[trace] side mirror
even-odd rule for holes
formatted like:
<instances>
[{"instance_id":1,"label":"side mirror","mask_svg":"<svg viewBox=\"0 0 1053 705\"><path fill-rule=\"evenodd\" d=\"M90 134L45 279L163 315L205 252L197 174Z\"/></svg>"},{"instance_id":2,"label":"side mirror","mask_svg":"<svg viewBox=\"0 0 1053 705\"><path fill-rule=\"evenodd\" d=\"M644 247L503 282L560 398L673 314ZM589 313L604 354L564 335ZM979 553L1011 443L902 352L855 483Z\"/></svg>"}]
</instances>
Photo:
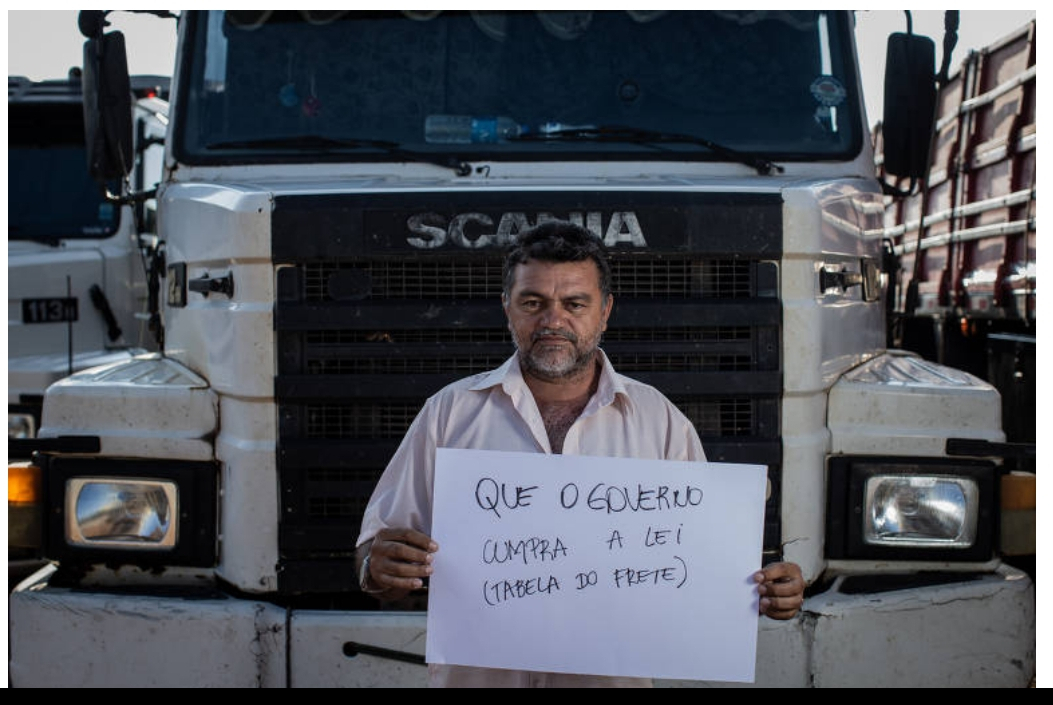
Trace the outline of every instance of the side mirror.
<instances>
[{"instance_id":1,"label":"side mirror","mask_svg":"<svg viewBox=\"0 0 1053 705\"><path fill-rule=\"evenodd\" d=\"M928 173L929 153L934 127L936 98L935 43L927 37L911 34L895 33L888 38L884 90L884 109L882 129L885 171L894 176L921 180Z\"/></svg>"},{"instance_id":2,"label":"side mirror","mask_svg":"<svg viewBox=\"0 0 1053 705\"><path fill-rule=\"evenodd\" d=\"M124 178L131 170L134 158L131 105L132 96L124 36L119 32L103 33L104 20L97 15L98 11L84 11L80 24L83 32L92 34L84 44L82 79L84 122L89 174L96 180L101 182Z\"/></svg>"}]
</instances>

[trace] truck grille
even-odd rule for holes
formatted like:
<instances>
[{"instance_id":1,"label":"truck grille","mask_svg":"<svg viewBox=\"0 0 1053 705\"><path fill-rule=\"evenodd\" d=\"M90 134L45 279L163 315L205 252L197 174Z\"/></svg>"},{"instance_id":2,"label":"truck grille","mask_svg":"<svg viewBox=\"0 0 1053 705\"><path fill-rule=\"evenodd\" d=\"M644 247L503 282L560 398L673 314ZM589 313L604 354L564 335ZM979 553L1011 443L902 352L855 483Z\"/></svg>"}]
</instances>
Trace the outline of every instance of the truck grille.
<instances>
[{"instance_id":1,"label":"truck grille","mask_svg":"<svg viewBox=\"0 0 1053 705\"><path fill-rule=\"evenodd\" d=\"M275 218L276 240L297 241L278 262L276 318L279 362L275 388L279 417L279 465L282 503L279 590L287 594L355 592L350 565L364 507L380 474L426 398L451 381L500 366L514 351L500 306L502 251L494 249L456 253L339 251L319 258L293 234L282 235L282 218ZM777 297L777 269L769 243L757 254L660 251L611 253L616 308L601 345L619 371L660 388L695 423L711 461L765 464L774 489L766 511L765 551L778 551L780 454L779 427L781 311ZM289 223L306 214L297 207L285 209ZM770 237L778 241L778 227Z\"/></svg>"},{"instance_id":2,"label":"truck grille","mask_svg":"<svg viewBox=\"0 0 1053 705\"><path fill-rule=\"evenodd\" d=\"M304 302L321 302L333 300L331 282L346 275L349 280L368 282L371 297L428 300L491 299L502 290L502 261L473 263L447 262L440 264L399 261L366 261L355 263L315 263L304 266L302 292ZM651 261L635 258L629 261L612 261L612 275L621 296L677 296L733 298L750 296L752 281L749 262L733 260L700 261L663 259Z\"/></svg>"}]
</instances>

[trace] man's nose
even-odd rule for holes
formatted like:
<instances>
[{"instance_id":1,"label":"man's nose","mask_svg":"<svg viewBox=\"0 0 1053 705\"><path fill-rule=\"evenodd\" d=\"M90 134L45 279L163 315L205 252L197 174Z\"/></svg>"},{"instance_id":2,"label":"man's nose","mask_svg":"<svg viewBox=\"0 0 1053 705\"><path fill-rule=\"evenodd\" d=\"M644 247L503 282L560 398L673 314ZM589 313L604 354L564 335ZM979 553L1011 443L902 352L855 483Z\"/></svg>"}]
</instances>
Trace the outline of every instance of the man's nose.
<instances>
[{"instance_id":1,"label":"man's nose","mask_svg":"<svg viewBox=\"0 0 1053 705\"><path fill-rule=\"evenodd\" d=\"M559 305L546 307L540 318L540 322L543 327L550 328L560 328L562 323L565 319L565 312Z\"/></svg>"}]
</instances>

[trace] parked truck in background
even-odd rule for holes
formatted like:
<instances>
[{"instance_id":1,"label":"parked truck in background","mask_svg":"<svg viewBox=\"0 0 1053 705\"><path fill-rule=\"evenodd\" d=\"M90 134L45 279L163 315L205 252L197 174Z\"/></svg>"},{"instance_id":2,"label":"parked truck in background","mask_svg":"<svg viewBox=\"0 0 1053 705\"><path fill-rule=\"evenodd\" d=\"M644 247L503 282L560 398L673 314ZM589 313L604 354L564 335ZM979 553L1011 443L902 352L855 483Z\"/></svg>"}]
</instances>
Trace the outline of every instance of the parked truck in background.
<instances>
[{"instance_id":1,"label":"parked truck in background","mask_svg":"<svg viewBox=\"0 0 1053 705\"><path fill-rule=\"evenodd\" d=\"M105 185L114 192L143 194L137 201L120 203L109 199L88 170L81 71L78 66L64 79L38 81L9 76L8 115L8 203L7 272L9 307L7 345L9 417L9 465L8 527L10 577L16 577L37 563L39 527L31 509L39 500L24 465L39 428L44 391L52 382L86 368L127 360L158 347L147 320L147 278L144 252L152 246L154 200L147 194L160 181L167 108L168 76L131 76L129 83L134 98L127 119L134 132L132 166L123 189L115 179Z\"/></svg>"},{"instance_id":2,"label":"parked truck in background","mask_svg":"<svg viewBox=\"0 0 1053 705\"><path fill-rule=\"evenodd\" d=\"M81 80L79 67L67 79L38 81L9 76L8 113L8 263L9 305L8 336L9 438L33 438L39 425L44 388L58 379L85 368L118 361L157 346L139 315L147 311L146 274L143 270L143 238L150 235L147 211L153 211L153 203L117 204L109 200L87 168ZM138 133L134 170L128 175L134 192L144 192L155 187L160 178L167 105L163 97L170 79L158 76L136 76L132 80L135 97L131 118Z\"/></svg>"},{"instance_id":3,"label":"parked truck in background","mask_svg":"<svg viewBox=\"0 0 1053 705\"><path fill-rule=\"evenodd\" d=\"M1012 458L1017 472L1004 480L1006 496L1021 504L1003 515L1005 550L1033 573L1036 548L1034 490L1036 428L1037 268L1036 21L1032 21L981 50L969 53L955 72L938 85L935 132L928 153L928 178L904 197L886 197L885 232L891 262L889 298L889 346L915 351L928 359L965 370L997 387L1002 399L1002 423L1008 441L1031 449ZM879 176L898 191L909 190L908 180L887 174L883 164L880 123L874 132Z\"/></svg>"},{"instance_id":4,"label":"parked truck in background","mask_svg":"<svg viewBox=\"0 0 1053 705\"><path fill-rule=\"evenodd\" d=\"M40 436L64 443L33 456L43 484L44 553L53 563L18 586L9 599L10 681L13 686L409 687L425 684L426 591L384 608L358 590L353 554L363 508L383 468L426 397L454 379L498 365L514 350L499 305L503 248L518 232L550 217L578 221L604 240L612 251L616 307L602 345L617 369L663 390L695 424L711 461L765 465L769 481L762 560L799 563L810 588L801 615L787 622L760 620L756 686L1026 686L1035 670L1035 591L1030 576L1002 560L999 521L1005 443L996 388L972 375L887 346L882 282L884 193L876 176L850 11L182 11L158 218L165 276L157 311L164 330L162 351L73 375L48 387ZM885 161L895 175L922 177L909 154L931 131L931 115L910 116L907 107L934 98L934 44L924 37L898 32L890 38L889 80L906 88L886 103ZM82 24L104 60L120 45L96 16ZM102 62L97 83L114 80ZM98 158L121 151L105 142Z\"/></svg>"}]
</instances>

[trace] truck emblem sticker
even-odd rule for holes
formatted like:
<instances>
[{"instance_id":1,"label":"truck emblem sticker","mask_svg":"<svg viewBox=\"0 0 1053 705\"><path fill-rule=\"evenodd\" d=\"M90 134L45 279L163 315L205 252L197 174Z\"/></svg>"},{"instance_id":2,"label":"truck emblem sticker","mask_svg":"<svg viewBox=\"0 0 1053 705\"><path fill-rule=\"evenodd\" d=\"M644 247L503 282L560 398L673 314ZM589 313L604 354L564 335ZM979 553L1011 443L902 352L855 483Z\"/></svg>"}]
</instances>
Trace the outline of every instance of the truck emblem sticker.
<instances>
[{"instance_id":1,"label":"truck emblem sticker","mask_svg":"<svg viewBox=\"0 0 1053 705\"><path fill-rule=\"evenodd\" d=\"M839 105L845 100L847 92L843 85L833 76L824 75L815 79L810 86L810 91L815 100L823 106L831 107Z\"/></svg>"},{"instance_id":2,"label":"truck emblem sticker","mask_svg":"<svg viewBox=\"0 0 1053 705\"><path fill-rule=\"evenodd\" d=\"M496 220L486 213L476 212L459 213L451 218L433 212L410 215L405 223L411 234L406 242L413 247L421 249L433 249L449 246L466 249L476 249L492 247L504 247L511 243L517 234L537 224L560 218L552 213L540 212L533 221L525 212L505 212ZM564 218L588 229L609 247L624 243L636 248L648 248L637 214L631 211L611 213L604 228L604 214L596 211L584 212L567 213Z\"/></svg>"}]
</instances>

